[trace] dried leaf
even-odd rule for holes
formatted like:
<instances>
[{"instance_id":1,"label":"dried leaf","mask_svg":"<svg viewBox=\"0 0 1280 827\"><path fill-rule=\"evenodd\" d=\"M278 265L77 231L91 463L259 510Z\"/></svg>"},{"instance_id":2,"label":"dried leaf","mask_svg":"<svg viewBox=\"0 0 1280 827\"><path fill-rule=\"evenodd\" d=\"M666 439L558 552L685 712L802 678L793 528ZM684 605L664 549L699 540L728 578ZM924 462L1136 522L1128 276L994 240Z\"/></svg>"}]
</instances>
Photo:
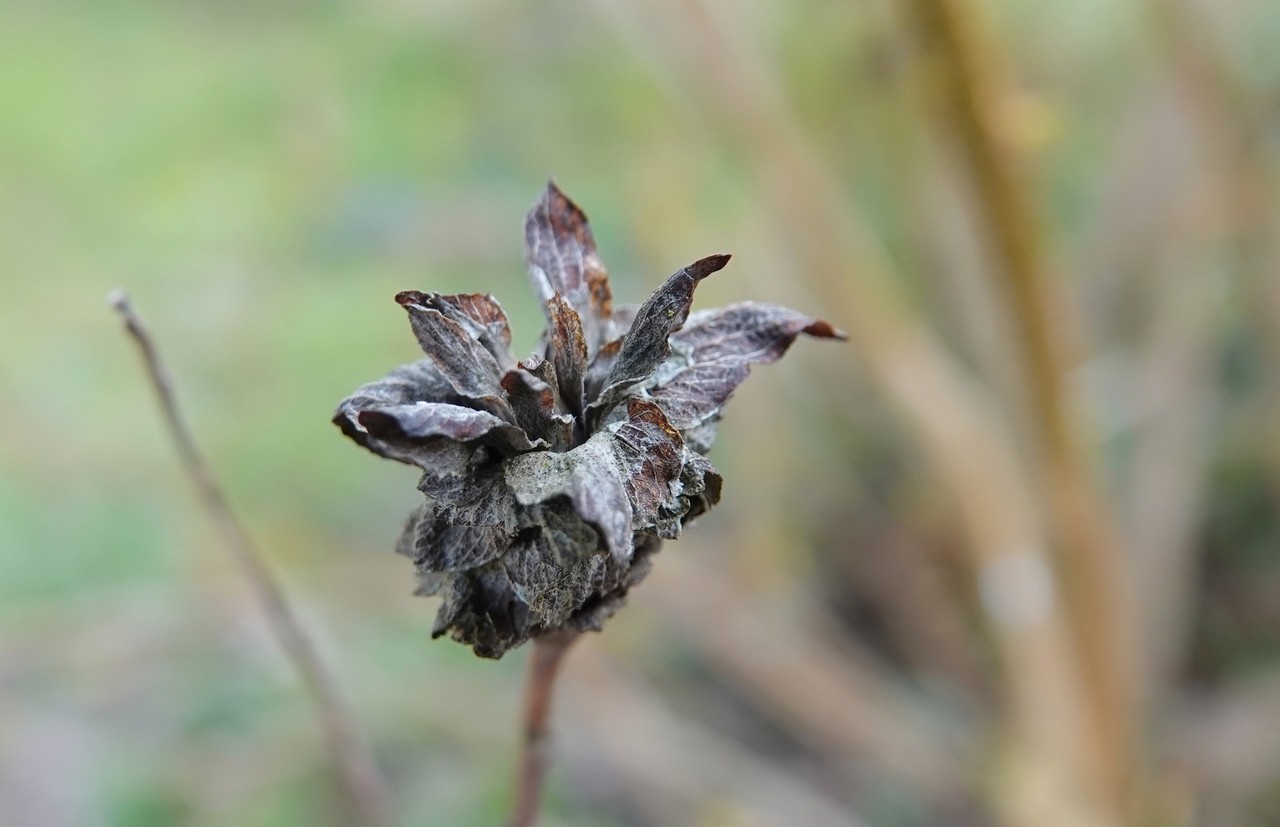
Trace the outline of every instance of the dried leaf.
<instances>
[{"instance_id":1,"label":"dried leaf","mask_svg":"<svg viewBox=\"0 0 1280 827\"><path fill-rule=\"evenodd\" d=\"M694 314L683 329L671 337L677 351L672 365L660 371L648 393L662 408L674 426L682 431L695 428L718 414L733 392L749 375L751 365L773 362L782 356L801 332L819 338L845 338L844 334L825 322L781 306L748 302Z\"/></svg>"},{"instance_id":2,"label":"dried leaf","mask_svg":"<svg viewBox=\"0 0 1280 827\"><path fill-rule=\"evenodd\" d=\"M396 299L408 312L413 330L424 352L451 386L456 395L510 422L514 422L514 416L501 390L500 380L502 373L494 356L460 325L429 305L430 295L414 291L397 293Z\"/></svg>"},{"instance_id":3,"label":"dried leaf","mask_svg":"<svg viewBox=\"0 0 1280 827\"><path fill-rule=\"evenodd\" d=\"M558 292L545 304L550 321L547 359L554 365L561 400L569 412L576 417L583 412L583 380L587 365L588 351L581 318Z\"/></svg>"},{"instance_id":4,"label":"dried leaf","mask_svg":"<svg viewBox=\"0 0 1280 827\"><path fill-rule=\"evenodd\" d=\"M538 358L537 362L527 361L503 376L501 383L518 423L531 438L545 440L553 451L565 451L572 447L572 442L575 419L571 414L557 412L557 394L554 388L528 368L540 369L543 364L548 364ZM543 372L554 379L554 374L550 369Z\"/></svg>"},{"instance_id":5,"label":"dried leaf","mask_svg":"<svg viewBox=\"0 0 1280 827\"><path fill-rule=\"evenodd\" d=\"M492 355L500 368L507 371L516 362L510 350L511 333L508 319L501 306L493 296L488 294L465 294L443 295L436 293L429 293L424 295L427 307L437 310L462 327Z\"/></svg>"},{"instance_id":6,"label":"dried leaf","mask_svg":"<svg viewBox=\"0 0 1280 827\"><path fill-rule=\"evenodd\" d=\"M653 527L665 516L679 510L678 496L673 496L671 482L679 477L684 465L684 443L678 431L672 427L659 407L648 400L633 398L628 401L628 421L621 424L613 433L615 450L623 464L623 481L633 510L636 529Z\"/></svg>"},{"instance_id":7,"label":"dried leaf","mask_svg":"<svg viewBox=\"0 0 1280 827\"><path fill-rule=\"evenodd\" d=\"M688 316L694 292L698 282L727 265L730 255L717 255L701 259L673 274L638 310L630 329L623 340L618 354L598 398L590 407L587 417L589 422L597 421L617 404L631 386L648 378L671 354L669 340L672 333L680 329Z\"/></svg>"},{"instance_id":8,"label":"dried leaf","mask_svg":"<svg viewBox=\"0 0 1280 827\"><path fill-rule=\"evenodd\" d=\"M520 506L531 506L567 496L582 519L598 528L612 557L619 562L630 559L633 549L633 533L662 525L677 532L679 521L689 510L689 500L672 486L684 470L687 456L682 438L654 403L634 398L628 404L628 419L615 429L599 432L583 445L563 454L535 452L512 458L506 462L506 478Z\"/></svg>"},{"instance_id":9,"label":"dried leaf","mask_svg":"<svg viewBox=\"0 0 1280 827\"><path fill-rule=\"evenodd\" d=\"M510 548L511 538L503 525L455 525L436 519L421 519L416 524L412 540L401 545L406 549L421 573L440 573L461 571L475 568L503 556Z\"/></svg>"},{"instance_id":10,"label":"dried leaf","mask_svg":"<svg viewBox=\"0 0 1280 827\"><path fill-rule=\"evenodd\" d=\"M494 561L483 567L462 572L452 578L432 631L433 638L449 632L453 639L472 646L478 657L499 658L507 651L527 641L532 631L528 605L516 595L505 569L500 561Z\"/></svg>"},{"instance_id":11,"label":"dried leaf","mask_svg":"<svg viewBox=\"0 0 1280 827\"><path fill-rule=\"evenodd\" d=\"M333 420L349 438L366 448L384 457L409 464L423 465L423 446L389 442L376 438L357 422L361 410L416 403L420 401L454 399L452 387L430 360L421 361L400 366L381 379L364 385L339 404Z\"/></svg>"},{"instance_id":12,"label":"dried leaf","mask_svg":"<svg viewBox=\"0 0 1280 827\"><path fill-rule=\"evenodd\" d=\"M466 570L480 566L503 555L513 542L519 527L519 519L514 498L498 468L491 465L470 468L465 475L466 484L446 490L445 495L428 501L409 521L396 549L413 559L419 572L444 572Z\"/></svg>"},{"instance_id":13,"label":"dried leaf","mask_svg":"<svg viewBox=\"0 0 1280 827\"><path fill-rule=\"evenodd\" d=\"M600 345L612 310L612 299L607 273L598 255L592 233L584 212L552 183L548 183L544 193L527 214L525 225L526 257L530 278L541 302L545 303L559 293L581 318L589 346L593 350ZM555 323L548 310L548 320Z\"/></svg>"},{"instance_id":14,"label":"dried leaf","mask_svg":"<svg viewBox=\"0 0 1280 827\"><path fill-rule=\"evenodd\" d=\"M520 505L530 507L549 502L560 497L567 497L580 517L598 529L608 550L616 560L625 561L630 557L632 546L632 509L612 448L612 434L600 433L582 445L566 453L534 452L513 458L505 464L506 479Z\"/></svg>"},{"instance_id":15,"label":"dried leaf","mask_svg":"<svg viewBox=\"0 0 1280 827\"><path fill-rule=\"evenodd\" d=\"M545 628L557 628L563 626L595 592L605 577L606 558L602 555L580 556L575 552L585 544L598 542L594 531L579 519L571 517L577 528L573 535L547 528L529 533L505 558L504 564L515 593L528 605L533 624ZM563 556L567 550L571 553L567 559Z\"/></svg>"},{"instance_id":16,"label":"dried leaf","mask_svg":"<svg viewBox=\"0 0 1280 827\"><path fill-rule=\"evenodd\" d=\"M447 403L417 402L406 405L369 407L357 413L356 422L374 439L389 443L409 443L442 437L456 441L467 442L484 439L502 446L512 452L530 451L537 447L546 447L546 443L532 443L519 426L509 423L490 413Z\"/></svg>"},{"instance_id":17,"label":"dried leaf","mask_svg":"<svg viewBox=\"0 0 1280 827\"><path fill-rule=\"evenodd\" d=\"M602 630L604 623L624 605L628 592L648 575L652 568L652 556L660 550L662 541L654 535L640 535L628 566L622 568L612 565L612 558L607 558L603 574L603 582L597 584L593 595L570 619L564 626L583 632L591 631L598 632Z\"/></svg>"}]
</instances>

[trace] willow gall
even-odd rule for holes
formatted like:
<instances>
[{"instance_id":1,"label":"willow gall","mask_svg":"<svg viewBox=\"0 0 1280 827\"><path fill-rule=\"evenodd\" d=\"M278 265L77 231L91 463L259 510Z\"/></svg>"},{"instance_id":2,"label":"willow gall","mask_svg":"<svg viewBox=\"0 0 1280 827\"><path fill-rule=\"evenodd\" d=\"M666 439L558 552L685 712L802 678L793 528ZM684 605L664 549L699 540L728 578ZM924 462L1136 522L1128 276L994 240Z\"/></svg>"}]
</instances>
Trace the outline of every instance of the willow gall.
<instances>
[{"instance_id":1,"label":"willow gall","mask_svg":"<svg viewBox=\"0 0 1280 827\"><path fill-rule=\"evenodd\" d=\"M347 436L376 454L421 468L422 505L410 516L396 549L415 563L419 594L443 597L432 636L450 635L484 657L497 658L531 638L553 632L599 630L648 571L662 540L677 538L683 526L719 502L722 478L707 458L724 405L754 365L777 361L799 335L844 339L829 323L777 305L746 302L690 314L696 285L728 264L729 255L708 256L674 273L641 305L616 305L585 214L552 183L525 217L527 269L549 325L535 354L520 362L513 357L507 316L492 295L403 292L396 295L426 356L356 390L339 405L333 420Z\"/></svg>"}]
</instances>

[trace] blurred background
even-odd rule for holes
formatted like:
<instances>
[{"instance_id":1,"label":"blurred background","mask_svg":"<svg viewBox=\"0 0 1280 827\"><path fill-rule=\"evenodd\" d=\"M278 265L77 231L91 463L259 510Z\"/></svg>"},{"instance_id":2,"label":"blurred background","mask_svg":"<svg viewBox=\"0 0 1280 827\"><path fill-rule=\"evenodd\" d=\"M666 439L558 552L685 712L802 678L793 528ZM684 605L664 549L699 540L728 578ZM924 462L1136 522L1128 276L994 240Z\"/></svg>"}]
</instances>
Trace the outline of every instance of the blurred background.
<instances>
[{"instance_id":1,"label":"blurred background","mask_svg":"<svg viewBox=\"0 0 1280 827\"><path fill-rule=\"evenodd\" d=\"M847 346L800 341L783 364L759 369L735 397L711 458L727 477L722 505L664 551L627 609L570 653L559 689L546 824L579 827L818 825L1009 827L1280 824L1280 194L1280 4L1259 0L1047 3L1018 0L459 2L148 2L141 0L0 3L0 610L0 825L353 825L305 693L178 467L135 353L104 304L109 287L128 287L166 357L195 433L349 699L405 825L499 825L509 810L525 649L495 663L429 635L435 602L411 597L411 567L391 547L417 496L413 470L374 459L339 436L328 416L348 390L415 356L416 345L393 294L402 289L494 292L512 317L518 354L531 350L542 323L522 266L522 216L551 175L589 213L619 301L640 301L671 271L706 253L733 251L732 265L698 291L698 307L756 298L819 314L851 332Z\"/></svg>"}]
</instances>

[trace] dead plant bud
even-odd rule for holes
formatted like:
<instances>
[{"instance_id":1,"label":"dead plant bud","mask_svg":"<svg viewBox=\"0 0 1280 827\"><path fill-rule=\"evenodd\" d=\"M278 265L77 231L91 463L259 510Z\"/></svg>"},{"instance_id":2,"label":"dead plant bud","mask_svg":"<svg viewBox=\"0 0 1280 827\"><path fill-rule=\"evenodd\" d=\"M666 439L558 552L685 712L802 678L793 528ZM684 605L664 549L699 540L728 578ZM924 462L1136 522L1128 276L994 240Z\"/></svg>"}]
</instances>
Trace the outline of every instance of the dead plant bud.
<instances>
[{"instance_id":1,"label":"dead plant bud","mask_svg":"<svg viewBox=\"0 0 1280 827\"><path fill-rule=\"evenodd\" d=\"M674 273L642 305L615 305L585 214L551 183L525 219L526 255L530 277L549 324L537 353L518 363L510 352L510 325L492 295L403 292L396 295L427 358L397 368L384 378L362 387L341 403L333 420L352 440L384 457L420 467L424 502L409 519L396 550L415 561L420 594L444 597L432 635L449 634L482 656L496 658L532 637L561 630L598 630L647 572L662 539L677 538L682 526L718 503L722 478L706 458L724 405L753 365L776 361L802 332L819 338L845 338L828 323L783 307L750 302L689 314L695 289L702 280L726 266L729 255L710 255Z\"/></svg>"}]
</instances>

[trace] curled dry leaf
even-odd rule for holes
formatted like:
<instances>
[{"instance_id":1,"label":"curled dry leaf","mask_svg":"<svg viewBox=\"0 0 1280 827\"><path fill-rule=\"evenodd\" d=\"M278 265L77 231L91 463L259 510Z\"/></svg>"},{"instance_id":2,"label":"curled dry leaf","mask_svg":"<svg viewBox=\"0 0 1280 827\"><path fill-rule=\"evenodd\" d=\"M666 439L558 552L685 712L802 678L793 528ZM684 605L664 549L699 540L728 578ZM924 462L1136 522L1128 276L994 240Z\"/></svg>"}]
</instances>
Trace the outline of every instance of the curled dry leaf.
<instances>
[{"instance_id":1,"label":"curled dry leaf","mask_svg":"<svg viewBox=\"0 0 1280 827\"><path fill-rule=\"evenodd\" d=\"M684 525L719 502L722 478L706 457L723 406L754 365L776 361L801 333L820 338L844 338L832 325L781 306L747 303L689 315L697 283L726 266L728 254L706 257L674 273L642 305L615 305L585 214L551 183L525 219L526 253L529 275L549 323L540 351L519 363L510 352L511 332L505 313L492 295L403 292L396 295L427 358L395 369L385 377L362 387L340 404L333 420L355 442L384 457L420 467L424 502L409 519L396 548L414 561L419 593L443 598L433 632L468 644L481 656L496 658L536 635L564 629L598 630L647 572L662 539L676 538Z\"/></svg>"}]
</instances>

